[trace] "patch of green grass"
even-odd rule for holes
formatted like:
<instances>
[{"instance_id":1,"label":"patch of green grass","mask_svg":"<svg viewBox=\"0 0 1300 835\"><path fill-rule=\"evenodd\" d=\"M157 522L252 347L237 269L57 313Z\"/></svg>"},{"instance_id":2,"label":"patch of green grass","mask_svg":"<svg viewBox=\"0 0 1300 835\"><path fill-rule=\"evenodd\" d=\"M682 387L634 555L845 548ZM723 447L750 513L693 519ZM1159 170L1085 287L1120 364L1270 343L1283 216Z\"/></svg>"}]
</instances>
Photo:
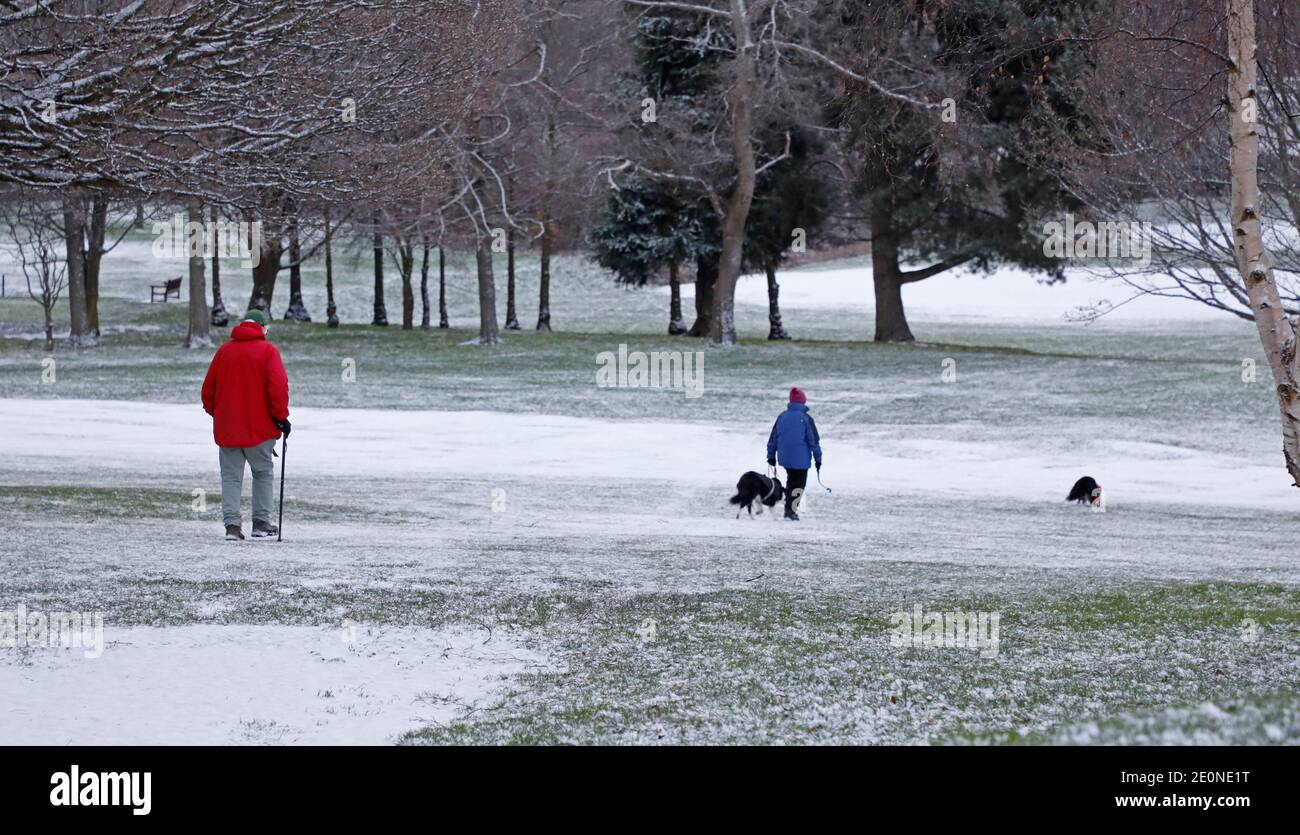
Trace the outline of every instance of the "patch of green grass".
<instances>
[{"instance_id":1,"label":"patch of green grass","mask_svg":"<svg viewBox=\"0 0 1300 835\"><path fill-rule=\"evenodd\" d=\"M1129 357L1112 342L1092 338L1075 345L995 345L983 340L910 345L824 340L777 342L745 337L738 348L720 349L699 340L612 332L509 332L499 347L465 345L476 334L466 329L418 331L350 325L331 330L318 323L275 322L272 335L285 356L295 406L468 409L569 414L594 418L734 421L735 416L770 413L793 380L809 390L824 426L922 427L948 425L999 430L1056 425L1142 442L1159 438L1208 448L1233 427L1265 419L1275 408L1266 386L1244 386L1238 380L1241 357L1253 349L1247 342L1215 354L1185 357L1171 338L1155 356ZM150 313L148 319L166 330L114 334L95 350L56 350L57 381L43 383L44 347L29 340L0 340L0 397L120 399L195 403L212 351L180 348L184 327L175 310ZM705 393L698 399L670 390L596 388L597 356L622 344L641 351L703 351ZM939 375L947 358L956 359L957 383L945 384ZM344 362L355 369L355 380L344 381ZM816 399L819 392L842 391L830 401ZM1170 425L1184 427L1175 438L1167 430ZM1101 422L1090 431L1081 421Z\"/></svg>"},{"instance_id":2,"label":"patch of green grass","mask_svg":"<svg viewBox=\"0 0 1300 835\"><path fill-rule=\"evenodd\" d=\"M1260 627L1300 626L1300 590L1275 584L1256 584L1225 582L1191 582L1169 585L1140 585L1133 589L1087 594L1071 594L1053 600L1046 606L1034 611L1033 623L1068 629L1089 630L1120 628L1137 635L1149 636L1212 629L1241 629L1248 619Z\"/></svg>"},{"instance_id":3,"label":"patch of green grass","mask_svg":"<svg viewBox=\"0 0 1300 835\"><path fill-rule=\"evenodd\" d=\"M219 484L204 488L203 510L195 510L196 497L192 489L181 488L171 489L137 486L104 487L75 485L0 485L0 511L11 517L78 519L92 521L103 519L149 519L221 521L221 498ZM296 518L306 522L335 520L349 517L354 509L344 505L294 498L293 511ZM372 509L367 511L367 518L376 523L404 521L414 517L409 514ZM246 514L249 500L246 495L242 500Z\"/></svg>"},{"instance_id":4,"label":"patch of green grass","mask_svg":"<svg viewBox=\"0 0 1300 835\"><path fill-rule=\"evenodd\" d=\"M888 637L891 625L878 601L863 611L867 588L841 593L731 590L704 594L644 594L620 600L596 599L582 616L570 600L559 610L535 600L533 608L553 615L536 623L563 651L554 671L522 676L499 703L467 714L459 722L409 733L403 741L410 744L690 742L825 743L864 741L997 742L1044 741L1082 716L1107 715L1248 696L1260 687L1259 672L1269 668L1274 678L1295 674L1296 660L1279 665L1300 622L1292 591L1275 585L1150 583L1057 596L1049 592L1027 598L986 595L963 600L960 609L1002 612L1001 652L991 659L970 650L891 647ZM1244 641L1234 620L1241 611L1257 616L1262 628L1257 642ZM947 602L935 599L926 611L945 610Z\"/></svg>"}]
</instances>

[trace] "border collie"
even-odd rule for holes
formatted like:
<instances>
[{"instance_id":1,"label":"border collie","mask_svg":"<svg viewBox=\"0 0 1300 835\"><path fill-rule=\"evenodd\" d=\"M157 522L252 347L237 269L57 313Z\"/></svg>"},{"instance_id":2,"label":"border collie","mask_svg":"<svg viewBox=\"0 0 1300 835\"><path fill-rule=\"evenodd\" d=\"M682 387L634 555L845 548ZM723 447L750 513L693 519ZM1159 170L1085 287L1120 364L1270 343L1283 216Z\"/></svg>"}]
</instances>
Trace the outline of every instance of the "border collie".
<instances>
[{"instance_id":1,"label":"border collie","mask_svg":"<svg viewBox=\"0 0 1300 835\"><path fill-rule=\"evenodd\" d=\"M783 484L779 479L761 474L755 471L748 471L741 476L736 486L737 493L729 500L731 504L740 505L735 518L739 518L741 510L747 510L752 518L755 514L755 502L757 501L757 514L761 515L764 507L773 508L775 504L783 499L785 490Z\"/></svg>"},{"instance_id":2,"label":"border collie","mask_svg":"<svg viewBox=\"0 0 1300 835\"><path fill-rule=\"evenodd\" d=\"M1075 483L1065 501L1073 501L1079 504L1100 505L1102 486L1093 478L1089 476L1084 476Z\"/></svg>"}]
</instances>

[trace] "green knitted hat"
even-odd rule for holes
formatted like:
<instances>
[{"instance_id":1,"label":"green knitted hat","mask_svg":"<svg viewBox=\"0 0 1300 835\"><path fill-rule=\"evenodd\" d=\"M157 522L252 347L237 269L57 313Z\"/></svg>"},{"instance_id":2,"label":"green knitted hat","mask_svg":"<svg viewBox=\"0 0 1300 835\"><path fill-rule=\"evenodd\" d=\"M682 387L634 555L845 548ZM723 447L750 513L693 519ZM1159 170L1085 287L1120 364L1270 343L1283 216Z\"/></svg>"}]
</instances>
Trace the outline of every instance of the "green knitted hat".
<instances>
[{"instance_id":1,"label":"green knitted hat","mask_svg":"<svg viewBox=\"0 0 1300 835\"><path fill-rule=\"evenodd\" d=\"M268 324L268 319L265 313L259 309L250 309L244 314L243 321L253 321L264 327Z\"/></svg>"}]
</instances>

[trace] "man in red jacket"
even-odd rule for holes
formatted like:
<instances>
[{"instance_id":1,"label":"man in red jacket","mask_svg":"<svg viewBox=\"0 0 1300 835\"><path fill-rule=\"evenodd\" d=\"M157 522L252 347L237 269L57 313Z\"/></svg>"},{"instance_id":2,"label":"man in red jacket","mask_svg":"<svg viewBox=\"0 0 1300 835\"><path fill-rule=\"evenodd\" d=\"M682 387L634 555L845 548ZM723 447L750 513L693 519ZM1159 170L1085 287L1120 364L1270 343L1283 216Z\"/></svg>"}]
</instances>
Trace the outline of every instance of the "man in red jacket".
<instances>
[{"instance_id":1,"label":"man in red jacket","mask_svg":"<svg viewBox=\"0 0 1300 835\"><path fill-rule=\"evenodd\" d=\"M266 340L267 316L255 308L232 330L231 339L219 348L211 363L202 388L203 408L213 419L213 435L218 446L222 484L222 510L227 540L242 540L240 504L245 462L252 471L252 537L276 536L279 528L271 522L274 493L274 445L282 432L286 438L290 432L287 375L278 349Z\"/></svg>"}]
</instances>

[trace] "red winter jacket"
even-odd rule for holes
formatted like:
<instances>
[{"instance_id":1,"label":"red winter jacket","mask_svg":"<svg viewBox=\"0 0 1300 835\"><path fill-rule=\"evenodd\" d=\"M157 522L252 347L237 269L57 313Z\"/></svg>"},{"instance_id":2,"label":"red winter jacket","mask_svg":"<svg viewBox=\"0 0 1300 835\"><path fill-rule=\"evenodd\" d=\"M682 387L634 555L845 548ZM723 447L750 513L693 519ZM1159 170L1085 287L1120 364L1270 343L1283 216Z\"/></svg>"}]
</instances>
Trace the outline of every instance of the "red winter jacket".
<instances>
[{"instance_id":1,"label":"red winter jacket","mask_svg":"<svg viewBox=\"0 0 1300 835\"><path fill-rule=\"evenodd\" d=\"M218 349L211 363L202 387L202 400L205 411L213 417L213 432L216 443L222 447L251 447L281 436L274 422L289 418L287 377L278 348L266 340L262 327L255 322L244 321L232 329L232 338Z\"/></svg>"}]
</instances>

